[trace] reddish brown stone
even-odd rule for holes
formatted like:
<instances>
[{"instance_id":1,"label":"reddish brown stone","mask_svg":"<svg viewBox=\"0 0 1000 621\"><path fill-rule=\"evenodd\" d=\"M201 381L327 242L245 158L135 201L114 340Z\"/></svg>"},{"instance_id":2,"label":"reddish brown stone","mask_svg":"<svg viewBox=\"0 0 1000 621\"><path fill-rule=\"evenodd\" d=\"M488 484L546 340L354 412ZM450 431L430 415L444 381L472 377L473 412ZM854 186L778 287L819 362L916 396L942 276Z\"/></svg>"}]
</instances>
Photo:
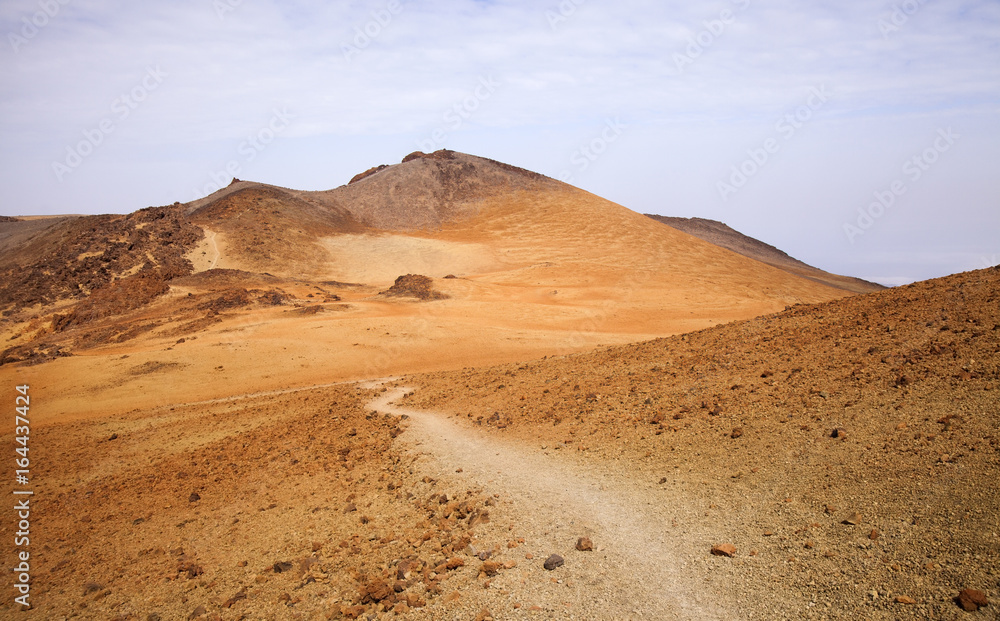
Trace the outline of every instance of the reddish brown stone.
<instances>
[{"instance_id":1,"label":"reddish brown stone","mask_svg":"<svg viewBox=\"0 0 1000 621\"><path fill-rule=\"evenodd\" d=\"M973 612L988 605L988 601L985 594L981 591L973 589L963 589L958 595L956 599L958 605L966 611Z\"/></svg>"},{"instance_id":2,"label":"reddish brown stone","mask_svg":"<svg viewBox=\"0 0 1000 621\"><path fill-rule=\"evenodd\" d=\"M487 561L482 564L481 569L481 573L491 577L496 575L500 571L501 565L494 561Z\"/></svg>"}]
</instances>

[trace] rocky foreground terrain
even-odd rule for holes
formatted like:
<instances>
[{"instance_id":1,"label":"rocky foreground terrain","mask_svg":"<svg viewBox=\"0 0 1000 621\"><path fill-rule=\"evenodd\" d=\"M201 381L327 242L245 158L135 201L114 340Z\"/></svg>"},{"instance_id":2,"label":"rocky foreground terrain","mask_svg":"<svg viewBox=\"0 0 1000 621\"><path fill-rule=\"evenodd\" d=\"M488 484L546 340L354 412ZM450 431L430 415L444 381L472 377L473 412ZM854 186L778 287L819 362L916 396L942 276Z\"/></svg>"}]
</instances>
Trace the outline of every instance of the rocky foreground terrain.
<instances>
[{"instance_id":1,"label":"rocky foreground terrain","mask_svg":"<svg viewBox=\"0 0 1000 621\"><path fill-rule=\"evenodd\" d=\"M273 390L46 423L33 430L33 610L18 612L5 596L0 616L21 619L641 619L997 619L1000 555L1000 270L993 268L821 304L792 306L782 312L654 341L495 367L406 376L382 381ZM170 367L125 359L123 380L173 378ZM13 537L11 520L2 520L4 540Z\"/></svg>"}]
</instances>

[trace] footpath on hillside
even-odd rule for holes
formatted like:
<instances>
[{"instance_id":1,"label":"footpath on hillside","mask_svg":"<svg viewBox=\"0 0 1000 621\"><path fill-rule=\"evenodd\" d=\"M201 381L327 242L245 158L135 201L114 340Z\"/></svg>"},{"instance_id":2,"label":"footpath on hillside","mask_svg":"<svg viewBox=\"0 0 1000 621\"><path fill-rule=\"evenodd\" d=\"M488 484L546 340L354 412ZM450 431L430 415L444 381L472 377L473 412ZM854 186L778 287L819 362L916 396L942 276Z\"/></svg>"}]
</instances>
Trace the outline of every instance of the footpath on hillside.
<instances>
[{"instance_id":1,"label":"footpath on hillside","mask_svg":"<svg viewBox=\"0 0 1000 621\"><path fill-rule=\"evenodd\" d=\"M513 529L526 540L525 549L536 551L521 555L519 571L503 572L490 586L525 601L557 601L569 618L735 619L730 605L720 594L711 592L691 560L706 550L691 548L692 533L677 523L694 523L682 502L663 503L662 495L637 483L624 472L615 472L607 466L584 462L541 445L535 447L498 440L442 414L394 405L410 390L402 386L388 389L367 406L382 414L407 417L407 433L401 437L420 458L416 461L434 477L462 477L511 503ZM542 564L554 554L563 558L563 564L549 572ZM578 549L581 537L592 541L593 551ZM361 385L376 390L385 382L377 381Z\"/></svg>"}]
</instances>

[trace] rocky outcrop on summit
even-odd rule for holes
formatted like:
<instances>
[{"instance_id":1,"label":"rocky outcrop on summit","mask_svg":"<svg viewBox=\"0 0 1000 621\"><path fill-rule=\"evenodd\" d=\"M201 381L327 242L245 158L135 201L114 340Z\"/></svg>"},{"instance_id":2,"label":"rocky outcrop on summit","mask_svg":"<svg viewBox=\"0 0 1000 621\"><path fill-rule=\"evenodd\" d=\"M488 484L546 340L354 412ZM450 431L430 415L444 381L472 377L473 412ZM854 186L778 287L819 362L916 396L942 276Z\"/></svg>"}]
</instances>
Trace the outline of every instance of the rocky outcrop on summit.
<instances>
[{"instance_id":1,"label":"rocky outcrop on summit","mask_svg":"<svg viewBox=\"0 0 1000 621\"><path fill-rule=\"evenodd\" d=\"M383 165L376 166L354 176L348 183L348 185L355 183L376 173L381 171L388 167L388 165L382 164Z\"/></svg>"},{"instance_id":2,"label":"rocky outcrop on summit","mask_svg":"<svg viewBox=\"0 0 1000 621\"><path fill-rule=\"evenodd\" d=\"M477 214L484 200L500 195L554 186L557 182L542 175L492 160L446 150L428 154L416 152L405 157L402 163L386 167L379 166L357 176L349 184L329 191L304 193L317 202L348 209L358 219L372 228L402 231L435 228L452 221L462 220Z\"/></svg>"}]
</instances>

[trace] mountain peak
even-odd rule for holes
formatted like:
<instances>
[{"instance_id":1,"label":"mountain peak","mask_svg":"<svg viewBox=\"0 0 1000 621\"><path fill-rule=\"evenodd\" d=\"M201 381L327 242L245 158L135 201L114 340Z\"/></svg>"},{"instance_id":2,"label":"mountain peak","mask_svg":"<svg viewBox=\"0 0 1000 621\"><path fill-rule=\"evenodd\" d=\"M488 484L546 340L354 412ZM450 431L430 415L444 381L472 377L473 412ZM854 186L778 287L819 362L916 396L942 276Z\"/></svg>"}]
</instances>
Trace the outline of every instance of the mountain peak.
<instances>
[{"instance_id":1,"label":"mountain peak","mask_svg":"<svg viewBox=\"0 0 1000 621\"><path fill-rule=\"evenodd\" d=\"M412 152L398 164L376 166L356 175L348 184L329 191L308 193L311 199L330 205L348 205L357 218L373 228L393 230L412 230L438 227L448 222L477 215L484 200L513 192L533 190L559 183L543 175L490 159L448 150L440 150L432 153Z\"/></svg>"}]
</instances>

